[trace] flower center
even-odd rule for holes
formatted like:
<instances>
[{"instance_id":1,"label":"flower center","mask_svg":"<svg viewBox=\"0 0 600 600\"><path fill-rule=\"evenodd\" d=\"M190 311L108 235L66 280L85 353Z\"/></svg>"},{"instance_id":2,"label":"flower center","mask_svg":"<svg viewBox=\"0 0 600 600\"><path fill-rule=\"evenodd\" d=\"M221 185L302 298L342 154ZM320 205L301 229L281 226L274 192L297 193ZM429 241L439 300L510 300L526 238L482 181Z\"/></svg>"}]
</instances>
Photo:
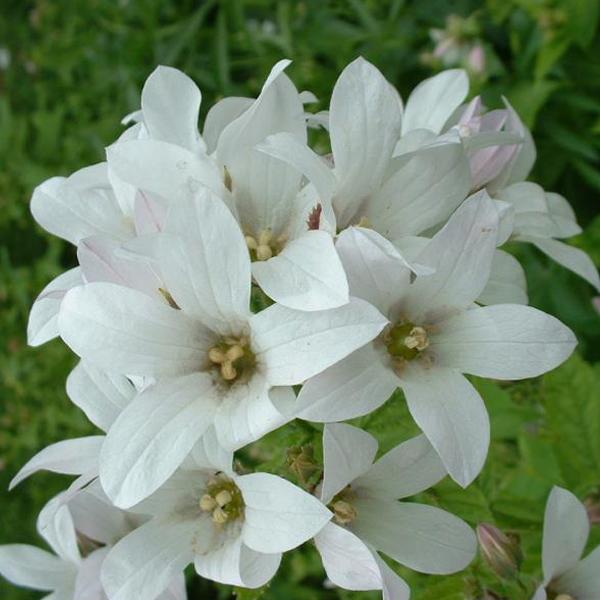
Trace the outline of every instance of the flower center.
<instances>
[{"instance_id":1,"label":"flower center","mask_svg":"<svg viewBox=\"0 0 600 600\"><path fill-rule=\"evenodd\" d=\"M428 334L425 328L421 326L417 326L410 322L400 322L396 324L384 334L384 342L390 355L394 358L408 360L413 360L423 351L429 347L429 339Z\"/></svg>"},{"instance_id":2,"label":"flower center","mask_svg":"<svg viewBox=\"0 0 600 600\"><path fill-rule=\"evenodd\" d=\"M241 380L246 381L251 376L255 369L256 365L256 358L251 348L247 337L242 336L238 338L230 337L225 337L209 350L208 357L211 365L218 369L220 375L223 380L228 383L233 383Z\"/></svg>"},{"instance_id":3,"label":"flower center","mask_svg":"<svg viewBox=\"0 0 600 600\"><path fill-rule=\"evenodd\" d=\"M220 526L243 518L245 506L241 492L233 480L223 474L219 474L208 483L207 491L200 500L199 505L203 512L211 513L213 522Z\"/></svg>"},{"instance_id":4,"label":"flower center","mask_svg":"<svg viewBox=\"0 0 600 600\"><path fill-rule=\"evenodd\" d=\"M257 236L249 235L245 236L247 246L250 252L252 261L265 261L280 253L284 246L287 239L283 234L276 238L270 228L261 230Z\"/></svg>"},{"instance_id":5,"label":"flower center","mask_svg":"<svg viewBox=\"0 0 600 600\"><path fill-rule=\"evenodd\" d=\"M353 503L355 495L350 486L348 486L336 495L330 503L329 507L334 513L334 519L340 524L345 525L354 521L358 517L358 512Z\"/></svg>"}]
</instances>

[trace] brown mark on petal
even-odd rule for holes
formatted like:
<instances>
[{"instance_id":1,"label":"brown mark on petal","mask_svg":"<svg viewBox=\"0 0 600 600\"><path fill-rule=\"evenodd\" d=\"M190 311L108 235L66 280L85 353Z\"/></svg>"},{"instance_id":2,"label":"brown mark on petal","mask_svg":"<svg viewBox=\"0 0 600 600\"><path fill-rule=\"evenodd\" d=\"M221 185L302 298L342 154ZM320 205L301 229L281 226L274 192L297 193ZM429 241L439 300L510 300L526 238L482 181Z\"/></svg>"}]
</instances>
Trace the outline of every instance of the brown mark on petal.
<instances>
[{"instance_id":1,"label":"brown mark on petal","mask_svg":"<svg viewBox=\"0 0 600 600\"><path fill-rule=\"evenodd\" d=\"M307 224L308 230L319 230L322 211L322 206L319 202L310 213L307 220Z\"/></svg>"}]
</instances>

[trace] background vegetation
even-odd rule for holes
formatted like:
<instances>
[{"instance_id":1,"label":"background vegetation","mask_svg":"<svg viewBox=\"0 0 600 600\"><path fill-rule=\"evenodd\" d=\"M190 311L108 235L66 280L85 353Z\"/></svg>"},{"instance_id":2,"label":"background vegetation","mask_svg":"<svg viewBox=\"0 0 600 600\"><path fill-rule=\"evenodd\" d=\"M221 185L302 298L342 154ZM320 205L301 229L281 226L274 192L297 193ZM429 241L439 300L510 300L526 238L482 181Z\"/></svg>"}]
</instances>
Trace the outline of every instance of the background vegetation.
<instances>
[{"instance_id":1,"label":"background vegetation","mask_svg":"<svg viewBox=\"0 0 600 600\"><path fill-rule=\"evenodd\" d=\"M28 203L33 187L51 175L65 174L103 159L103 148L121 132L120 117L137 108L142 82L157 64L175 65L190 74L203 90L203 112L222 95L256 95L272 64L283 56L295 60L289 71L300 88L315 91L325 109L333 83L343 67L360 53L376 64L406 97L414 84L444 66L468 66L473 73L474 91L482 90L489 106L499 105L501 93L507 96L533 130L540 155L532 177L545 187L563 193L574 206L586 233L570 241L590 252L600 265L600 47L597 0L414 0L301 0L170 0L2 0L0 20L0 496L0 543L37 542L34 517L45 501L63 487L66 480L43 473L8 495L7 483L24 461L51 441L90 433L92 428L65 397L64 380L75 359L58 340L38 350L26 347L25 332L28 310L37 293L52 277L76 263L74 249L41 231L30 216ZM526 267L532 304L557 315L575 330L580 340L578 355L563 367L539 380L513 385L479 384L493 416L493 442L488 464L476 484L464 492L446 481L426 495L426 500L457 513L473 524L487 520L521 536L525 558L521 582L500 580L479 560L466 572L449 578L409 576L415 600L444 600L485 597L528 598L539 570L540 530L546 496L554 482L570 488L598 512L600 485L600 354L600 318L592 303L593 289L531 249L515 249ZM267 600L378 598L378 594L343 592L326 588L315 551L307 544L305 551L287 556L282 570L263 597ZM245 456L246 461L289 476L285 457L274 448L313 443L319 453L319 432L310 427L292 425L275 433ZM377 436L384 451L414 432L401 397L360 423ZM195 580L189 598L229 598L231 590ZM1 599L23 600L40 596L0 583ZM439 40L452 48L441 56L433 55ZM594 528L591 544L600 543L600 530ZM471 50L483 48L485 64Z\"/></svg>"}]
</instances>

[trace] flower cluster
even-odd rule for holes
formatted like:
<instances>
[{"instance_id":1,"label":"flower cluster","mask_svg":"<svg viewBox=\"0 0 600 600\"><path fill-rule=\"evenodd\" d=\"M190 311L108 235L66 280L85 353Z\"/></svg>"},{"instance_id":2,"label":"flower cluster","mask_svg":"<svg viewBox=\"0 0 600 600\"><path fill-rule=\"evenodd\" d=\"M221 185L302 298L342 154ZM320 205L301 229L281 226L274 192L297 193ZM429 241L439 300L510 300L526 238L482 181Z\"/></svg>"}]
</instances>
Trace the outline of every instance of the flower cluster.
<instances>
[{"instance_id":1,"label":"flower cluster","mask_svg":"<svg viewBox=\"0 0 600 600\"><path fill-rule=\"evenodd\" d=\"M67 395L104 434L59 442L41 451L16 474L13 485L41 469L77 476L69 488L45 506L37 527L57 555L23 545L0 547L0 573L15 584L52 592L56 600L182 600L186 596L182 572L192 562L198 575L218 582L255 589L267 583L277 571L283 553L314 539L330 582L350 590L381 590L387 600L409 598L408 586L378 553L419 572L445 574L465 569L476 553L476 535L466 523L445 511L409 500L448 475L464 488L479 474L487 455L491 428L484 402L465 374L509 381L538 376L564 362L577 344L572 332L553 317L528 306L524 272L514 256L499 248L510 240L530 243L600 288L597 272L586 254L558 240L580 231L567 200L525 180L536 157L531 136L508 101L503 109L487 111L478 97L465 104L470 87L464 70L447 70L419 84L404 105L398 93L374 66L359 58L346 67L335 84L328 112L308 113L313 94L298 91L285 72L289 60L276 63L257 98L226 97L209 109L201 135L198 126L201 93L192 80L176 69L159 66L143 85L140 110L124 118L128 128L106 151L107 161L43 183L33 193L31 211L42 228L76 245L79 265L49 283L32 307L27 336L34 347L58 336L82 359L67 379ZM323 462L321 479L304 489L277 475L250 471L233 454L295 418L323 424ZM411 414L423 433L377 458L378 444L369 432L341 423L381 407L400 388ZM329 135L331 154L323 157L307 144L311 127ZM573 556L544 568L546 583L557 574L567 583Z\"/></svg>"}]
</instances>

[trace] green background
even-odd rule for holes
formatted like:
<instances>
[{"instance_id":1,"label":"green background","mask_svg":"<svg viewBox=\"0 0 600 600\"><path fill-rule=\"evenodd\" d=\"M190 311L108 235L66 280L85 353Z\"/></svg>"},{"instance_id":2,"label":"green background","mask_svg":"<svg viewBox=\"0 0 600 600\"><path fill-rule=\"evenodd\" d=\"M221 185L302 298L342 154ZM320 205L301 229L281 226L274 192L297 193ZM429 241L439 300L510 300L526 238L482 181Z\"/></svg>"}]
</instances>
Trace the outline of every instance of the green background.
<instances>
[{"instance_id":1,"label":"green background","mask_svg":"<svg viewBox=\"0 0 600 600\"><path fill-rule=\"evenodd\" d=\"M598 0L376 1L270 1L66 0L0 1L0 543L41 542L35 535L35 516L45 501L64 487L66 479L41 473L8 494L7 483L26 459L51 442L94 432L65 396L63 381L76 360L58 340L33 350L25 342L26 317L34 297L50 279L76 263L74 248L42 232L27 209L33 187L49 176L62 175L103 159L103 148L121 132L120 118L138 107L142 82L158 63L179 67L195 79L203 93L202 115L213 102L224 95L256 95L272 64L284 56L295 61L288 71L300 89L310 89L321 99L318 108L326 108L335 78L347 63L360 54L376 64L406 98L415 83L445 66L461 66L461 55L449 65L432 59L431 28L444 29L448 14L465 18L451 21L452 33L465 51L482 42L487 57L485 71L473 75L473 92L482 92L489 107L499 106L502 93L508 97L532 129L540 153L532 178L548 189L564 194L573 205L586 232L569 242L587 250L600 265L600 40L597 35ZM445 481L422 499L451 510L471 522L490 521L521 536L525 558L521 582L502 581L479 559L467 572L447 578L419 576L400 571L410 579L415 600L444 600L482 597L486 589L506 598L529 598L539 572L540 531L545 499L553 483L561 483L592 504L600 504L600 366L600 317L592 306L593 290L583 281L555 265L532 248L514 246L527 271L531 303L561 318L578 333L579 353L563 367L539 380L501 387L493 383L478 383L490 410L494 437L487 467L474 485L465 492ZM290 553L264 599L379 598L378 593L352 593L326 589L316 553L308 543L302 552ZM249 465L292 476L285 465L285 447L313 443L319 454L319 430L295 423L261 441L241 458ZM415 431L400 396L359 423L377 436L385 451ZM189 598L228 598L233 591L194 579ZM41 597L0 581L0 599L17 600ZM600 542L597 526L591 541Z\"/></svg>"}]
</instances>

